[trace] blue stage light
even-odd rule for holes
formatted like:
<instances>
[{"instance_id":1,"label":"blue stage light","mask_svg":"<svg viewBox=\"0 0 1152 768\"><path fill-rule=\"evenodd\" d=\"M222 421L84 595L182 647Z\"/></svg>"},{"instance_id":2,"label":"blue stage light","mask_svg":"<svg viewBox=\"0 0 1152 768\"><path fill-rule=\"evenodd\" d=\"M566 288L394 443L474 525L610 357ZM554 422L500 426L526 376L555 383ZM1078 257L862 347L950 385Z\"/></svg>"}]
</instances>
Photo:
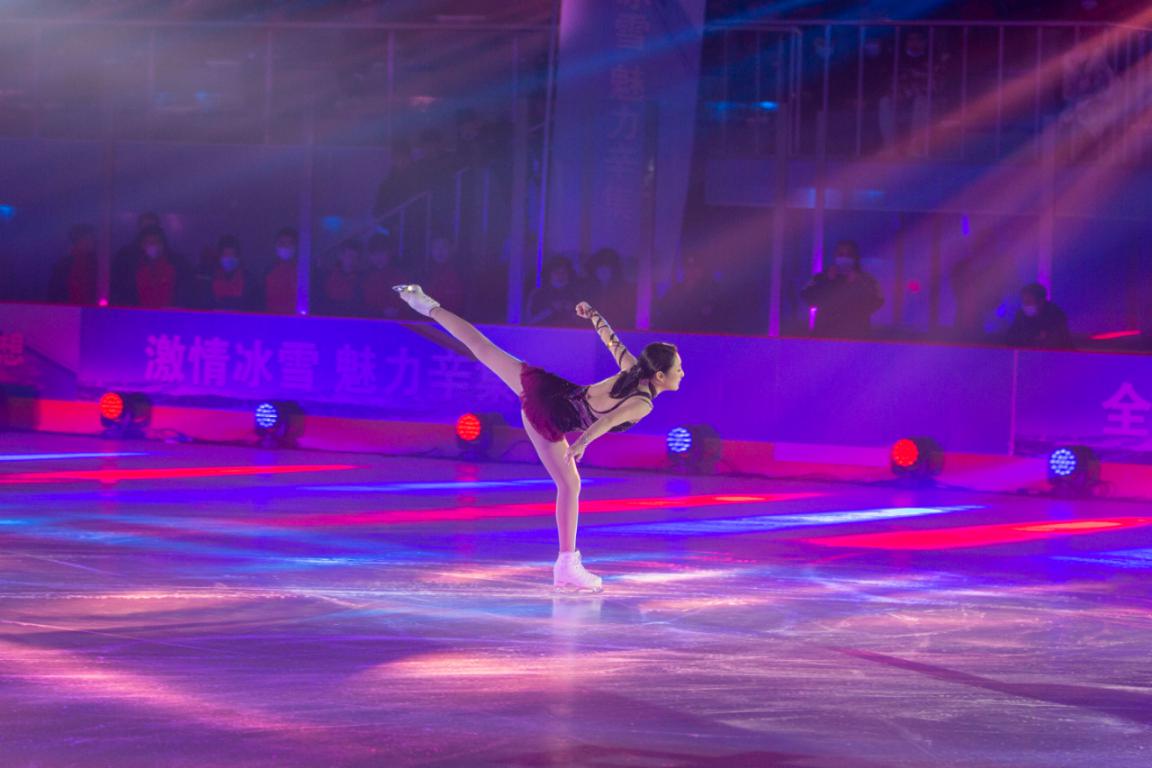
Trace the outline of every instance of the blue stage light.
<instances>
[{"instance_id":1,"label":"blue stage light","mask_svg":"<svg viewBox=\"0 0 1152 768\"><path fill-rule=\"evenodd\" d=\"M1052 452L1049 459L1049 468L1052 474L1059 477L1067 477L1075 472L1078 463L1075 454L1069 448L1059 448Z\"/></svg>"},{"instance_id":2,"label":"blue stage light","mask_svg":"<svg viewBox=\"0 0 1152 768\"><path fill-rule=\"evenodd\" d=\"M1095 451L1086 446L1059 446L1050 453L1048 459L1048 479L1053 491L1059 495L1082 496L1091 495L1095 488L1100 485L1101 467L1099 458Z\"/></svg>"},{"instance_id":3,"label":"blue stage light","mask_svg":"<svg viewBox=\"0 0 1152 768\"><path fill-rule=\"evenodd\" d=\"M258 404L254 412L254 421L255 431L262 445L269 447L286 447L295 445L297 438L303 433L303 413L298 404L290 401L266 401Z\"/></svg>"},{"instance_id":4,"label":"blue stage light","mask_svg":"<svg viewBox=\"0 0 1152 768\"><path fill-rule=\"evenodd\" d=\"M689 451L692 446L692 435L690 430L684 427L675 427L668 432L666 440L668 451L674 454L683 454Z\"/></svg>"},{"instance_id":5,"label":"blue stage light","mask_svg":"<svg viewBox=\"0 0 1152 768\"><path fill-rule=\"evenodd\" d=\"M713 471L721 453L721 442L714 429L707 425L676 426L668 432L666 438L667 455L673 468L682 471L705 473Z\"/></svg>"},{"instance_id":6,"label":"blue stage light","mask_svg":"<svg viewBox=\"0 0 1152 768\"><path fill-rule=\"evenodd\" d=\"M256 427L267 430L274 428L280 418L279 411L273 403L267 402L258 405L255 412Z\"/></svg>"}]
</instances>

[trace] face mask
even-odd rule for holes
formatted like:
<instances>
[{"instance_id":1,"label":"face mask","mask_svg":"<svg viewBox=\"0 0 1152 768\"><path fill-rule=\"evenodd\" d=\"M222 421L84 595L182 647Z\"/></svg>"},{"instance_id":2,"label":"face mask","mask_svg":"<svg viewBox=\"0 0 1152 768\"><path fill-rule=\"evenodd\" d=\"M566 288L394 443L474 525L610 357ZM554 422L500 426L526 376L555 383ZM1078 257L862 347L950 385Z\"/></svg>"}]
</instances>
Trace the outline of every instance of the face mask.
<instances>
[{"instance_id":1,"label":"face mask","mask_svg":"<svg viewBox=\"0 0 1152 768\"><path fill-rule=\"evenodd\" d=\"M910 58L919 58L924 56L925 52L923 49L907 48L906 51L906 55Z\"/></svg>"},{"instance_id":2,"label":"face mask","mask_svg":"<svg viewBox=\"0 0 1152 768\"><path fill-rule=\"evenodd\" d=\"M282 246L276 247L276 253L279 259L284 260L291 260L294 256L294 250L292 247Z\"/></svg>"},{"instance_id":3,"label":"face mask","mask_svg":"<svg viewBox=\"0 0 1152 768\"><path fill-rule=\"evenodd\" d=\"M869 42L865 44L864 51L865 55L870 58L877 58L881 53L881 47L879 43L873 42Z\"/></svg>"},{"instance_id":4,"label":"face mask","mask_svg":"<svg viewBox=\"0 0 1152 768\"><path fill-rule=\"evenodd\" d=\"M1039 311L1039 307L1034 305L1026 305L1022 306L1022 310L1025 315L1029 317L1034 317L1038 315Z\"/></svg>"},{"instance_id":5,"label":"face mask","mask_svg":"<svg viewBox=\"0 0 1152 768\"><path fill-rule=\"evenodd\" d=\"M161 254L161 247L158 245L150 245L145 247L144 251L146 256L150 259L157 259Z\"/></svg>"},{"instance_id":6,"label":"face mask","mask_svg":"<svg viewBox=\"0 0 1152 768\"><path fill-rule=\"evenodd\" d=\"M220 258L220 264L223 269L228 272L234 271L239 266L239 259L234 256L228 256Z\"/></svg>"},{"instance_id":7,"label":"face mask","mask_svg":"<svg viewBox=\"0 0 1152 768\"><path fill-rule=\"evenodd\" d=\"M855 259L839 257L835 259L835 264L838 269L846 271L854 270L855 266Z\"/></svg>"},{"instance_id":8,"label":"face mask","mask_svg":"<svg viewBox=\"0 0 1152 768\"><path fill-rule=\"evenodd\" d=\"M608 267L600 267L595 270L595 275L600 282L605 283L611 280L614 271Z\"/></svg>"},{"instance_id":9,"label":"face mask","mask_svg":"<svg viewBox=\"0 0 1152 768\"><path fill-rule=\"evenodd\" d=\"M558 289L566 287L568 283L568 279L566 275L555 275L550 278L550 283L552 287Z\"/></svg>"}]
</instances>

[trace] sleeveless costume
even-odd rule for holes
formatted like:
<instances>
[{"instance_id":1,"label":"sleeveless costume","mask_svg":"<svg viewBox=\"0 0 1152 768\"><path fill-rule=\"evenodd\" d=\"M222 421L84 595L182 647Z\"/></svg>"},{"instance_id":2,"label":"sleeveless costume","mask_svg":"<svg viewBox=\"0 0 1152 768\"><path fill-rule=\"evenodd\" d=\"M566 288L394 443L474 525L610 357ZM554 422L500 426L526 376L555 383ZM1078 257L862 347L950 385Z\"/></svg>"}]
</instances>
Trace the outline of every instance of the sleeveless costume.
<instances>
[{"instance_id":1,"label":"sleeveless costume","mask_svg":"<svg viewBox=\"0 0 1152 768\"><path fill-rule=\"evenodd\" d=\"M522 363L520 378L523 391L521 397L522 406L529 422L551 442L558 442L568 432L585 430L601 418L615 410L632 398L641 397L651 403L651 394L640 390L627 395L606 411L598 411L589 404L587 398L589 387L578 385L538 367ZM610 432L621 432L633 426L634 422L625 422L612 428Z\"/></svg>"}]
</instances>

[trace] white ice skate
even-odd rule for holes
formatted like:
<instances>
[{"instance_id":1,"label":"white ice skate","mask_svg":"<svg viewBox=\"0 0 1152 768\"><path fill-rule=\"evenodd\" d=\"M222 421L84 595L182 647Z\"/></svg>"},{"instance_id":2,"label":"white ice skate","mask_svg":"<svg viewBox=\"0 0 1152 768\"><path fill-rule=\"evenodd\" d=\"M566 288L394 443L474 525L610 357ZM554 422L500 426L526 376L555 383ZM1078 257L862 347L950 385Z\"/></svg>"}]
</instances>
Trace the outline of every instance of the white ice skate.
<instances>
[{"instance_id":1,"label":"white ice skate","mask_svg":"<svg viewBox=\"0 0 1152 768\"><path fill-rule=\"evenodd\" d=\"M602 591L602 578L586 570L581 561L581 555L579 551L572 552L561 552L554 566L554 589L566 591L597 592Z\"/></svg>"},{"instance_id":2,"label":"white ice skate","mask_svg":"<svg viewBox=\"0 0 1152 768\"><path fill-rule=\"evenodd\" d=\"M426 295L419 284L405 284L393 286L393 290L397 292L401 299L405 301L411 308L425 316L429 316L432 310L440 306L439 302Z\"/></svg>"}]
</instances>

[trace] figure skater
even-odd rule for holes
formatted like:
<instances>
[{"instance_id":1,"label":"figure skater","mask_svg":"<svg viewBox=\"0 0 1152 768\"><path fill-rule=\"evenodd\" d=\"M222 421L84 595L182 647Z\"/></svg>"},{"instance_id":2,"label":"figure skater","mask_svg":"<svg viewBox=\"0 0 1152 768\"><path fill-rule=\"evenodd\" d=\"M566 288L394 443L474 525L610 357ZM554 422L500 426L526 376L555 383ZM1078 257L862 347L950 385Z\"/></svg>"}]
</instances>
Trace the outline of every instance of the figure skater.
<instances>
[{"instance_id":1,"label":"figure skater","mask_svg":"<svg viewBox=\"0 0 1152 768\"><path fill-rule=\"evenodd\" d=\"M584 569L576 543L580 478L576 465L591 442L606 433L626 430L651 412L654 398L663 392L678 390L684 375L675 345L657 342L647 345L638 358L630 354L603 317L585 301L575 307L580 318L589 319L618 364L621 373L591 385L581 386L515 358L484 336L475 326L447 310L425 294L419 285L400 285L393 288L410 307L433 320L464 345L520 398L523 424L540 460L557 487L556 514L560 552L553 571L555 589L599 592L602 588L602 578ZM581 431L580 436L570 445L566 439L566 432Z\"/></svg>"}]
</instances>

